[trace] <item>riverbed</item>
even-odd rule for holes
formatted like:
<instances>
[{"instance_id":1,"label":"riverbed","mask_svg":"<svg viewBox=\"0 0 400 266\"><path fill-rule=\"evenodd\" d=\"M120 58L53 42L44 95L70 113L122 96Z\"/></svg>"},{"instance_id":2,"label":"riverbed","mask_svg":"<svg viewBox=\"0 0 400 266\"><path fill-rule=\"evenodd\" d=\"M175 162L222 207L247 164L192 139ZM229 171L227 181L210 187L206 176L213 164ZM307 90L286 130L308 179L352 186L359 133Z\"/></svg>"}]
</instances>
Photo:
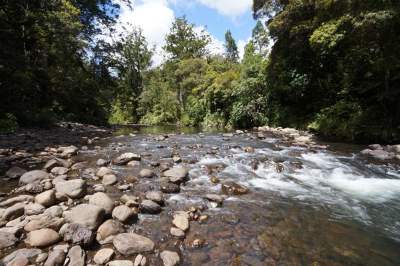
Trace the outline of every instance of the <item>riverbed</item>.
<instances>
[{"instance_id":1,"label":"riverbed","mask_svg":"<svg viewBox=\"0 0 400 266\"><path fill-rule=\"evenodd\" d=\"M274 134L266 134L262 136L255 132L224 133L220 132L200 132L196 129L156 128L141 128L123 128L80 151L74 160L87 162L85 167L97 169L96 163L98 159L112 160L122 153L131 152L142 155L141 162L133 166L110 166L116 173L120 184L126 176L137 176L142 168L152 169L157 175L153 178L140 178L130 190L121 192L116 185L106 187L106 193L116 201L124 194L142 197L146 191L160 190L160 177L162 173L159 163L168 162L177 167L186 167L189 171L188 179L180 188L180 193L168 194L164 192L165 203L160 214L140 214L136 223L130 225L128 230L152 239L156 245L156 251L146 254L149 265L163 265L157 253L164 250L175 250L180 256L183 265L400 265L400 173L398 164L377 164L358 154L362 146L317 141L317 145L298 145ZM172 216L174 211L190 210L193 207L209 218L201 222L193 220L183 240L170 235ZM233 182L249 190L244 193L222 193L222 185L227 182ZM217 206L203 197L207 194L215 194L224 196L223 205ZM98 250L98 245L88 250L89 258ZM135 259L117 254L116 259ZM89 187L99 182L95 180L88 180Z\"/></svg>"}]
</instances>

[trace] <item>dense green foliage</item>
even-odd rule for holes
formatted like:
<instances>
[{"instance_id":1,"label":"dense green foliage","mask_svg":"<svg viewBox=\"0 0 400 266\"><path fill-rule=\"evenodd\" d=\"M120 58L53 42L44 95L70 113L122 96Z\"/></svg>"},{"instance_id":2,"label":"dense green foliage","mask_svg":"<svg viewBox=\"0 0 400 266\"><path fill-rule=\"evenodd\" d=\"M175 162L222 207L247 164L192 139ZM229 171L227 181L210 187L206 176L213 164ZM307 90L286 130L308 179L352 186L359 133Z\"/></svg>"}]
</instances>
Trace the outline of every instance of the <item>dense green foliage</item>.
<instances>
[{"instance_id":1,"label":"dense green foliage","mask_svg":"<svg viewBox=\"0 0 400 266\"><path fill-rule=\"evenodd\" d=\"M225 56L210 55L206 48L210 40L204 32L199 34L195 32L194 25L188 23L185 18L178 18L172 26L170 34L167 35L165 49L170 55L170 59L157 68L147 72L144 84L144 90L140 98L139 111L142 117L141 122L147 124L160 124L177 123L190 126L201 126L209 128L240 127L247 127L264 124L266 120L264 113L265 109L265 79L266 59L257 53L252 42L247 50L242 64L238 62L239 58L237 45L230 31L226 31Z\"/></svg>"},{"instance_id":2,"label":"dense green foliage","mask_svg":"<svg viewBox=\"0 0 400 266\"><path fill-rule=\"evenodd\" d=\"M267 24L274 43L266 76L268 85L267 114L271 124L285 126L308 127L325 135L350 140L380 140L393 141L400 138L399 130L400 122L400 52L399 48L400 38L400 2L388 0L347 0L343 1L327 0L308 1L304 0L254 0L254 9L256 16L266 16L270 19Z\"/></svg>"}]
</instances>

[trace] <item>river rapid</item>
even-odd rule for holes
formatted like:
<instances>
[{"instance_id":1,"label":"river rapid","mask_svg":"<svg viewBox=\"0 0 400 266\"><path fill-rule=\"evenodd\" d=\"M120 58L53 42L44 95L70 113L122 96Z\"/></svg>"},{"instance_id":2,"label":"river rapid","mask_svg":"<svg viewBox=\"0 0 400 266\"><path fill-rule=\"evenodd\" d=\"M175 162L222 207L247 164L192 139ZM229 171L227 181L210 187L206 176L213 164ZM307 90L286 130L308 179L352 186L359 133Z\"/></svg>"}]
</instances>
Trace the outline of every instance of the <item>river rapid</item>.
<instances>
[{"instance_id":1,"label":"river rapid","mask_svg":"<svg viewBox=\"0 0 400 266\"><path fill-rule=\"evenodd\" d=\"M255 132L224 134L219 132L203 133L193 130L181 130L174 128L123 128L110 137L103 139L87 149L81 150L75 160L88 162L87 167L96 168L96 162L99 158L111 160L125 152L141 153L142 159L136 166L112 166L119 179L129 176L137 176L142 168L154 169L158 177L147 179L140 179L129 192L122 192L114 186L106 187L107 194L117 201L125 193L142 197L144 192L160 189L161 168L156 165L161 162L172 162L173 155L181 157L173 164L189 169L189 178L181 187L180 193L164 194L165 204L161 213L156 215L140 214L137 222L131 225L129 230L145 235L156 243L156 250L176 250L181 256L181 265L376 265L400 265L400 166L395 164L377 164L360 155L361 146L318 142L313 146L295 144L280 136L267 133L261 137ZM201 209L208 219L202 222L192 221L184 239L178 239L169 235L173 211L188 210L193 207ZM238 195L222 193L222 184L231 181L248 188L248 192ZM203 197L211 193L225 196L221 206L217 206ZM157 253L147 255L151 265L162 265ZM98 247L88 251L94 253ZM97 181L88 181L93 185Z\"/></svg>"}]
</instances>

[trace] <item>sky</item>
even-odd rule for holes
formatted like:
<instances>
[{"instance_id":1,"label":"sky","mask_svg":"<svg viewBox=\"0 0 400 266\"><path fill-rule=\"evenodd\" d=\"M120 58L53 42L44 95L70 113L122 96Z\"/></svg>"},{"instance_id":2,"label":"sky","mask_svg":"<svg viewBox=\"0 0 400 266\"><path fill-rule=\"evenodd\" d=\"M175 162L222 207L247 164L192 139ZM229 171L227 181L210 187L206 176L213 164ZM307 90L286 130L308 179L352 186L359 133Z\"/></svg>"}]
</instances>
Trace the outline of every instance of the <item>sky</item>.
<instances>
[{"instance_id":1,"label":"sky","mask_svg":"<svg viewBox=\"0 0 400 266\"><path fill-rule=\"evenodd\" d=\"M198 31L205 29L210 34L212 41L209 48L213 54L223 53L224 35L229 28L238 45L239 52L242 56L245 45L251 36L251 32L256 23L253 19L251 10L252 4L252 0L135 0L131 2L132 9L121 2L121 12L117 26L117 31L124 31L124 27L129 29L128 24L142 28L144 35L151 46L155 46L155 54L153 57L153 65L158 65L162 63L164 58L162 47L165 43L165 36L169 31L174 19L185 15L189 22L194 23Z\"/></svg>"}]
</instances>

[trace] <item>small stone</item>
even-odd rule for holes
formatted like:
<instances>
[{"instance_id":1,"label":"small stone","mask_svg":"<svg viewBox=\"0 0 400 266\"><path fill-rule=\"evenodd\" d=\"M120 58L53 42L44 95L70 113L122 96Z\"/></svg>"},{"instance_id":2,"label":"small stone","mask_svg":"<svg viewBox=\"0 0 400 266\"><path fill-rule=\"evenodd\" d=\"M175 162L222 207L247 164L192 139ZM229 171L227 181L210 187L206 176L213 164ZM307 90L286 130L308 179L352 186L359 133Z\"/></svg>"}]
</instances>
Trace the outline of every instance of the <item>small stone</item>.
<instances>
[{"instance_id":1,"label":"small stone","mask_svg":"<svg viewBox=\"0 0 400 266\"><path fill-rule=\"evenodd\" d=\"M180 186L176 184L170 183L163 183L161 184L160 185L160 190L165 193L179 193L180 191Z\"/></svg>"},{"instance_id":2,"label":"small stone","mask_svg":"<svg viewBox=\"0 0 400 266\"><path fill-rule=\"evenodd\" d=\"M34 170L24 173L20 178L19 183L22 184L26 184L39 182L42 180L49 179L49 175L47 172L40 170Z\"/></svg>"},{"instance_id":3,"label":"small stone","mask_svg":"<svg viewBox=\"0 0 400 266\"><path fill-rule=\"evenodd\" d=\"M204 198L210 201L214 202L218 204L218 206L222 205L224 198L222 196L215 194L206 194Z\"/></svg>"},{"instance_id":4,"label":"small stone","mask_svg":"<svg viewBox=\"0 0 400 266\"><path fill-rule=\"evenodd\" d=\"M108 165L110 162L110 160L100 159L98 159L96 163L96 165L100 167Z\"/></svg>"},{"instance_id":5,"label":"small stone","mask_svg":"<svg viewBox=\"0 0 400 266\"><path fill-rule=\"evenodd\" d=\"M7 171L5 175L9 178L14 179L19 178L28 171L26 171L26 170L19 167L13 166L15 167L12 167Z\"/></svg>"},{"instance_id":6,"label":"small stone","mask_svg":"<svg viewBox=\"0 0 400 266\"><path fill-rule=\"evenodd\" d=\"M221 189L222 193L226 194L227 195L240 195L247 194L249 191L250 190L246 187L242 185L235 183L236 182L227 181L222 184Z\"/></svg>"},{"instance_id":7,"label":"small stone","mask_svg":"<svg viewBox=\"0 0 400 266\"><path fill-rule=\"evenodd\" d=\"M133 233L123 233L114 237L113 242L114 247L122 254L126 256L138 253L147 252L153 251L154 247L155 247L154 242L150 239L146 237Z\"/></svg>"},{"instance_id":8,"label":"small stone","mask_svg":"<svg viewBox=\"0 0 400 266\"><path fill-rule=\"evenodd\" d=\"M69 263L66 265L71 266L85 266L86 259L86 255L84 250L79 246L77 245L78 246L73 246L69 251L67 256L69 259Z\"/></svg>"},{"instance_id":9,"label":"small stone","mask_svg":"<svg viewBox=\"0 0 400 266\"><path fill-rule=\"evenodd\" d=\"M103 176L102 183L104 186L108 186L113 185L118 181L117 177L113 174L108 174Z\"/></svg>"},{"instance_id":10,"label":"small stone","mask_svg":"<svg viewBox=\"0 0 400 266\"><path fill-rule=\"evenodd\" d=\"M140 210L142 213L153 214L157 214L161 212L161 207L155 202L151 200L143 200L140 205Z\"/></svg>"},{"instance_id":11,"label":"small stone","mask_svg":"<svg viewBox=\"0 0 400 266\"><path fill-rule=\"evenodd\" d=\"M114 174L114 171L111 169L106 167L102 167L97 171L96 176L101 177L102 177L108 174Z\"/></svg>"},{"instance_id":12,"label":"small stone","mask_svg":"<svg viewBox=\"0 0 400 266\"><path fill-rule=\"evenodd\" d=\"M133 210L125 205L121 205L116 207L115 207L112 213L112 217L123 223L127 223L131 222L138 217L136 213L132 211Z\"/></svg>"},{"instance_id":13,"label":"small stone","mask_svg":"<svg viewBox=\"0 0 400 266\"><path fill-rule=\"evenodd\" d=\"M148 191L147 193L146 191L145 198L147 199L156 202L158 204L162 205L164 202L164 200L162 192L158 191Z\"/></svg>"},{"instance_id":14,"label":"small stone","mask_svg":"<svg viewBox=\"0 0 400 266\"><path fill-rule=\"evenodd\" d=\"M141 159L140 155L139 155L132 153L124 153L113 160L113 163L117 165L124 165L131 161L140 161Z\"/></svg>"},{"instance_id":15,"label":"small stone","mask_svg":"<svg viewBox=\"0 0 400 266\"><path fill-rule=\"evenodd\" d=\"M171 227L170 232L170 234L176 237L180 238L185 237L185 233L184 231L180 229L175 227Z\"/></svg>"},{"instance_id":16,"label":"small stone","mask_svg":"<svg viewBox=\"0 0 400 266\"><path fill-rule=\"evenodd\" d=\"M185 212L176 212L174 215L173 221L172 222L175 226L183 231L185 231L189 229L189 217L187 213Z\"/></svg>"},{"instance_id":17,"label":"small stone","mask_svg":"<svg viewBox=\"0 0 400 266\"><path fill-rule=\"evenodd\" d=\"M52 174L55 175L64 175L68 173L69 169L64 167L54 167L51 171Z\"/></svg>"},{"instance_id":18,"label":"small stone","mask_svg":"<svg viewBox=\"0 0 400 266\"><path fill-rule=\"evenodd\" d=\"M65 260L66 254L67 253L60 249L54 249L54 250L50 252L46 261L44 264L44 266L63 266Z\"/></svg>"},{"instance_id":19,"label":"small stone","mask_svg":"<svg viewBox=\"0 0 400 266\"><path fill-rule=\"evenodd\" d=\"M169 178L170 182L177 184L184 182L188 175L188 170L185 168L173 168L164 172L163 175Z\"/></svg>"},{"instance_id":20,"label":"small stone","mask_svg":"<svg viewBox=\"0 0 400 266\"><path fill-rule=\"evenodd\" d=\"M135 259L134 262L134 264L132 265L137 266L146 266L147 262L147 261L146 257L140 254L138 254Z\"/></svg>"},{"instance_id":21,"label":"small stone","mask_svg":"<svg viewBox=\"0 0 400 266\"><path fill-rule=\"evenodd\" d=\"M93 241L95 237L94 233L89 229L82 225L78 224L68 224L63 233L64 233L64 241L83 246L89 246Z\"/></svg>"},{"instance_id":22,"label":"small stone","mask_svg":"<svg viewBox=\"0 0 400 266\"><path fill-rule=\"evenodd\" d=\"M36 230L29 233L28 232L27 238L25 241L27 244L33 247L46 247L55 243L59 241L60 237L58 233L55 231L51 229L39 229L41 230Z\"/></svg>"},{"instance_id":23,"label":"small stone","mask_svg":"<svg viewBox=\"0 0 400 266\"><path fill-rule=\"evenodd\" d=\"M153 171L149 169L142 169L139 173L139 177L142 178L151 178L155 176L155 175L154 171Z\"/></svg>"},{"instance_id":24,"label":"small stone","mask_svg":"<svg viewBox=\"0 0 400 266\"><path fill-rule=\"evenodd\" d=\"M107 248L105 248L100 250L95 254L94 259L93 259L96 264L101 264L99 265L105 264L110 261L114 253L113 249Z\"/></svg>"},{"instance_id":25,"label":"small stone","mask_svg":"<svg viewBox=\"0 0 400 266\"><path fill-rule=\"evenodd\" d=\"M168 252L167 250L160 253L160 258L162 259L164 266L174 266L179 264L180 260L180 258L177 252L169 251Z\"/></svg>"},{"instance_id":26,"label":"small stone","mask_svg":"<svg viewBox=\"0 0 400 266\"><path fill-rule=\"evenodd\" d=\"M110 239L112 241L111 237L120 233L124 233L124 229L122 223L118 221L110 219L110 220L105 221L102 225L100 225L97 231L96 241L97 240L100 244L109 242L106 240Z\"/></svg>"},{"instance_id":27,"label":"small stone","mask_svg":"<svg viewBox=\"0 0 400 266\"><path fill-rule=\"evenodd\" d=\"M50 190L43 192L35 196L35 202L46 207L49 207L55 204L56 202L56 195L54 190Z\"/></svg>"}]
</instances>

